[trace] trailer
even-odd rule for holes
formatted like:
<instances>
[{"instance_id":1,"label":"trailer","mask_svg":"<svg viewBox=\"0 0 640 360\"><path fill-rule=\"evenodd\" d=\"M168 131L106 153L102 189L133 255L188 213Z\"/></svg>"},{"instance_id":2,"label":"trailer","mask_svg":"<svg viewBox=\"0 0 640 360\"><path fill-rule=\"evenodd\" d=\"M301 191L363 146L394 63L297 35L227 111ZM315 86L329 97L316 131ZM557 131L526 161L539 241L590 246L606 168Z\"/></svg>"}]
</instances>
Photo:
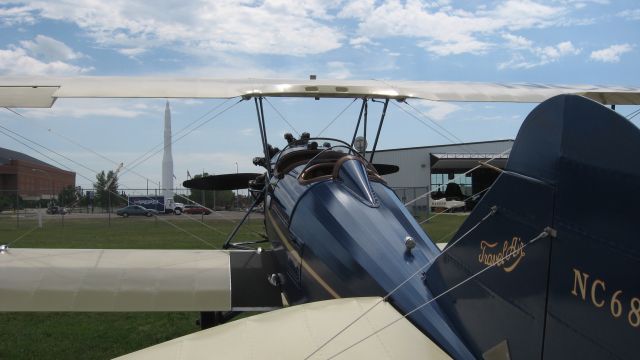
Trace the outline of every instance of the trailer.
<instances>
[{"instance_id":1,"label":"trailer","mask_svg":"<svg viewBox=\"0 0 640 360\"><path fill-rule=\"evenodd\" d=\"M184 208L184 204L175 202L173 199L167 199L163 196L128 196L128 205L140 205L146 208L156 210L162 213L172 213L177 215L181 215Z\"/></svg>"}]
</instances>

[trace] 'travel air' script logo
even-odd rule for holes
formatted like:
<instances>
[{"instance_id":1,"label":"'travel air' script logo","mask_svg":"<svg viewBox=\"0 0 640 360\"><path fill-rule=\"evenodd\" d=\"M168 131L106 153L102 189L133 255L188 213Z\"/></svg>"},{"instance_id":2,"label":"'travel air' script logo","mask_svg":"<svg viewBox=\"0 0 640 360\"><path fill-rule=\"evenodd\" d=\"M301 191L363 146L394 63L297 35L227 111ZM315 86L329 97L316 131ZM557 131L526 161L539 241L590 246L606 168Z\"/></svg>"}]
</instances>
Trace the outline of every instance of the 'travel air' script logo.
<instances>
[{"instance_id":1,"label":"'travel air' script logo","mask_svg":"<svg viewBox=\"0 0 640 360\"><path fill-rule=\"evenodd\" d=\"M500 267L502 267L505 272L511 272L514 270L525 255L524 246L523 241L518 237L514 237L510 240L505 240L502 247L499 246L499 242L490 243L485 241L480 241L480 249L481 251L478 256L478 261L483 264L490 266L494 265Z\"/></svg>"}]
</instances>

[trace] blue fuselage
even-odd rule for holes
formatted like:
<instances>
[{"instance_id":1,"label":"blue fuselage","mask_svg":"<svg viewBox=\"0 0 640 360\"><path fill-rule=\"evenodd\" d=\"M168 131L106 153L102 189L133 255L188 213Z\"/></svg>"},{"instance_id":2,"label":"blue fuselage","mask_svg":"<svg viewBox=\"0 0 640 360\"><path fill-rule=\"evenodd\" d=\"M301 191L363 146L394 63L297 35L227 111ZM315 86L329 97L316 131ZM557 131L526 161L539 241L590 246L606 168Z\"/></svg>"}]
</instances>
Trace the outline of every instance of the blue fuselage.
<instances>
[{"instance_id":1,"label":"blue fuselage","mask_svg":"<svg viewBox=\"0 0 640 360\"><path fill-rule=\"evenodd\" d=\"M294 304L343 297L370 296L384 296L392 292L388 299L401 313L408 314L434 297L420 277L440 251L406 209L395 194L380 177L367 171L367 161L338 161L330 164L332 176L321 174L311 179L300 174L306 169L306 162L291 168L285 173L272 177L265 209L266 228L284 274L284 289L290 302ZM408 317L414 324L456 358L473 358L454 331L435 302L412 313ZM417 246L409 251L404 242L410 236Z\"/></svg>"}]
</instances>

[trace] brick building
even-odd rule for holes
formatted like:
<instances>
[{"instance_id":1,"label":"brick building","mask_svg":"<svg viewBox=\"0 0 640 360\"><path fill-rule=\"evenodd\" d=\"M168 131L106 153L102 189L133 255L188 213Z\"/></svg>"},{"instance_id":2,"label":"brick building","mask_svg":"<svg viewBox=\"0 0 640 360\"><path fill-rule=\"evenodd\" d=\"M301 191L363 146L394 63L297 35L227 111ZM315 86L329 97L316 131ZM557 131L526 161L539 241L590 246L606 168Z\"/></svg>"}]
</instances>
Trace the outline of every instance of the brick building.
<instances>
[{"instance_id":1,"label":"brick building","mask_svg":"<svg viewBox=\"0 0 640 360\"><path fill-rule=\"evenodd\" d=\"M57 168L37 159L22 153L3 148L0 148L0 195L11 195L15 196L16 190L21 198L28 200L47 199L56 198L63 188L69 186L75 186L75 172L68 171Z\"/></svg>"}]
</instances>

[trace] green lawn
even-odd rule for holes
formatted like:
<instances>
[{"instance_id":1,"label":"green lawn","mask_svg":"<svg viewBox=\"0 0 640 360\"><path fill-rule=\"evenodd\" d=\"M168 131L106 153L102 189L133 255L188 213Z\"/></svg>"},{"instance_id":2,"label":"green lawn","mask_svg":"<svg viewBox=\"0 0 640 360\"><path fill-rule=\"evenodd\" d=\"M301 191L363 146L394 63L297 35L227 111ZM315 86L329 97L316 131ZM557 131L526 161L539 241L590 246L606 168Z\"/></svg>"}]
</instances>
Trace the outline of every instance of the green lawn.
<instances>
[{"instance_id":1,"label":"green lawn","mask_svg":"<svg viewBox=\"0 0 640 360\"><path fill-rule=\"evenodd\" d=\"M0 313L0 359L107 359L121 355L199 330L195 323L199 313ZM196 249L219 248L234 225L233 221L219 220L211 215L205 217L205 224L183 218L162 217L172 223L152 218L112 218L110 227L107 219L64 219L64 225L59 217L47 217L42 228L37 228L37 220L33 217L21 220L19 225L14 217L2 215L0 219L0 244L13 243L12 247L81 248L159 248ZM445 236L460 225L467 216L451 215L441 215L423 225L434 241L442 241ZM239 233L238 240L254 240L258 238L255 232L264 233L262 221L255 219Z\"/></svg>"},{"instance_id":2,"label":"green lawn","mask_svg":"<svg viewBox=\"0 0 640 360\"><path fill-rule=\"evenodd\" d=\"M467 215L457 214L442 214L434 217L423 224L422 226L433 241L437 243L447 242L454 236L456 231L462 224L467 217Z\"/></svg>"}]
</instances>

